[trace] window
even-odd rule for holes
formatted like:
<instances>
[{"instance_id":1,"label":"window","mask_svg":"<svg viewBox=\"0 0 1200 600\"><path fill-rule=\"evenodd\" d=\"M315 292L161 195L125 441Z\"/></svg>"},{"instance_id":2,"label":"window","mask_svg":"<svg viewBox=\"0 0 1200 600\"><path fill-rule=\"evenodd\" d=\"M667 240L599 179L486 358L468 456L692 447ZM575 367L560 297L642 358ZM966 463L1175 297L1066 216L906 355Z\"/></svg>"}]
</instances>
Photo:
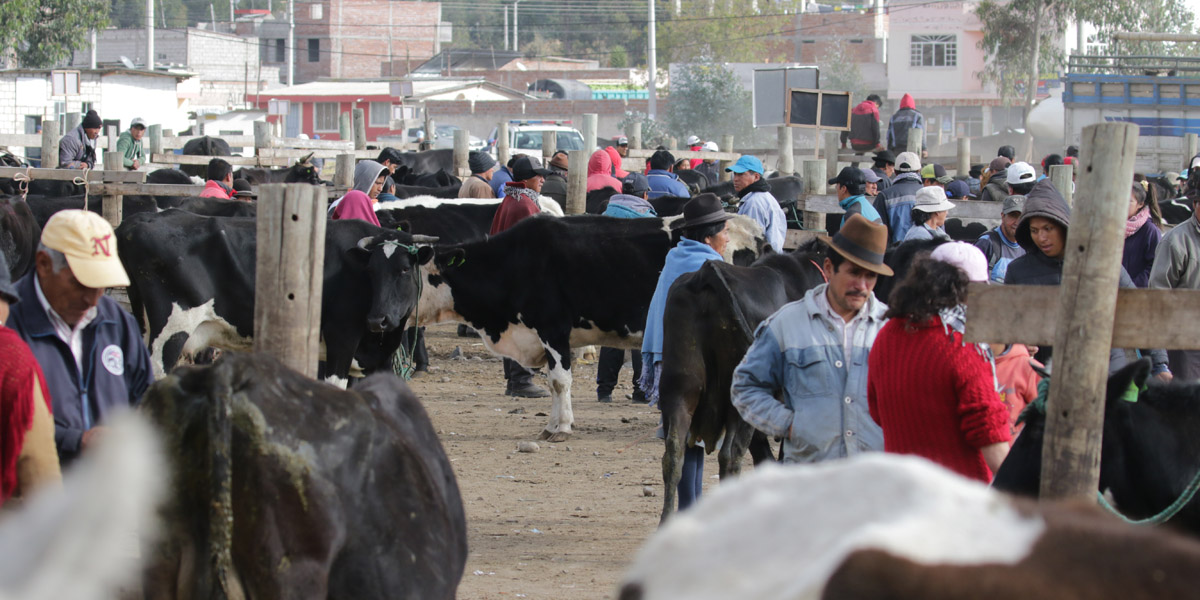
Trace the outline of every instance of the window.
<instances>
[{"instance_id":1,"label":"window","mask_svg":"<svg viewBox=\"0 0 1200 600\"><path fill-rule=\"evenodd\" d=\"M51 75L52 85L52 96L79 95L79 71L52 71Z\"/></svg>"},{"instance_id":2,"label":"window","mask_svg":"<svg viewBox=\"0 0 1200 600\"><path fill-rule=\"evenodd\" d=\"M273 62L280 63L285 62L285 39L279 38L274 40L274 58Z\"/></svg>"},{"instance_id":3,"label":"window","mask_svg":"<svg viewBox=\"0 0 1200 600\"><path fill-rule=\"evenodd\" d=\"M315 3L310 6L310 20L321 20L323 17L323 5L319 3Z\"/></svg>"},{"instance_id":4,"label":"window","mask_svg":"<svg viewBox=\"0 0 1200 600\"><path fill-rule=\"evenodd\" d=\"M950 67L957 66L957 44L955 35L912 35L911 44L910 66L917 67Z\"/></svg>"},{"instance_id":5,"label":"window","mask_svg":"<svg viewBox=\"0 0 1200 600\"><path fill-rule=\"evenodd\" d=\"M324 103L314 103L313 127L315 132L339 132L339 104L335 102L326 102Z\"/></svg>"},{"instance_id":6,"label":"window","mask_svg":"<svg viewBox=\"0 0 1200 600\"><path fill-rule=\"evenodd\" d=\"M391 109L391 104L388 102L371 102L369 106L369 117L368 122L371 127L387 127L390 125Z\"/></svg>"},{"instance_id":7,"label":"window","mask_svg":"<svg viewBox=\"0 0 1200 600\"><path fill-rule=\"evenodd\" d=\"M308 62L320 62L320 40L317 38L311 38L307 40Z\"/></svg>"}]
</instances>

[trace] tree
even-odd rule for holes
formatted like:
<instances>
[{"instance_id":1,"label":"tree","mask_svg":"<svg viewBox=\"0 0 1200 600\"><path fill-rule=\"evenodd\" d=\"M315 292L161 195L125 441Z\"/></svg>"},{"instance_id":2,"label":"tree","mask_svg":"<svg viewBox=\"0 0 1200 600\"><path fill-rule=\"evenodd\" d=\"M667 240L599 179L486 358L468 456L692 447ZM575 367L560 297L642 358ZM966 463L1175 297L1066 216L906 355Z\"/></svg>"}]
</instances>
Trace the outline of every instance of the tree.
<instances>
[{"instance_id":1,"label":"tree","mask_svg":"<svg viewBox=\"0 0 1200 600\"><path fill-rule=\"evenodd\" d=\"M753 128L751 110L751 94L741 86L735 74L722 64L709 61L704 61L681 66L675 74L671 86L670 101L666 120L669 131L679 140L693 134L705 140L719 140L724 135L733 135L737 144L743 147L773 143L775 129L770 127L770 135L758 132Z\"/></svg>"},{"instance_id":2,"label":"tree","mask_svg":"<svg viewBox=\"0 0 1200 600\"><path fill-rule=\"evenodd\" d=\"M30 68L44 68L53 66L89 42L87 34L89 30L107 27L110 6L108 0L2 0L0 4L0 23L5 23L0 29L0 56L14 55L20 65Z\"/></svg>"},{"instance_id":3,"label":"tree","mask_svg":"<svg viewBox=\"0 0 1200 600\"><path fill-rule=\"evenodd\" d=\"M774 42L781 36L793 33L795 29L793 18L777 14L797 7L800 3L789 0L766 3L773 14L761 14L755 0L692 0L684 3L679 15L666 14L657 27L658 59L663 64L709 60L716 62L777 62L788 58L782 48Z\"/></svg>"},{"instance_id":4,"label":"tree","mask_svg":"<svg viewBox=\"0 0 1200 600\"><path fill-rule=\"evenodd\" d=\"M1194 33L1194 14L1182 0L1146 0L1097 3L1078 2L1076 8L1078 18L1097 27L1097 34L1091 37L1090 42L1109 44L1111 53L1132 56L1195 56L1197 44L1158 42L1113 41L1112 34L1118 31L1149 31L1167 33Z\"/></svg>"}]
</instances>

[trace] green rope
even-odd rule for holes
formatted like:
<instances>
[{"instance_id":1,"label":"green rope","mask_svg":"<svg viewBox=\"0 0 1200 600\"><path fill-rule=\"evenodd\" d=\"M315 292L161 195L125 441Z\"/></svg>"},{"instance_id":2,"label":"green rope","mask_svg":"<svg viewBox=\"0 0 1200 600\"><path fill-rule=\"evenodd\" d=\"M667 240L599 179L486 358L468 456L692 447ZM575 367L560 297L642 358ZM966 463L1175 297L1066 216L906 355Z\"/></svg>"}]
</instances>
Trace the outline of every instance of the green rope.
<instances>
[{"instance_id":1,"label":"green rope","mask_svg":"<svg viewBox=\"0 0 1200 600\"><path fill-rule=\"evenodd\" d=\"M416 370L415 359L416 347L420 334L415 332L407 349L402 342L393 356L392 364L394 374L406 380L411 380ZM413 275L417 289L416 306L418 306L423 290L423 281L420 275L420 269L418 265L413 271ZM407 251L411 255L416 255L418 251L417 247L396 242L389 241L384 244L392 244Z\"/></svg>"},{"instance_id":2,"label":"green rope","mask_svg":"<svg viewBox=\"0 0 1200 600\"><path fill-rule=\"evenodd\" d=\"M1137 525L1159 525L1166 522L1177 515L1185 506L1192 502L1196 494L1200 489L1200 471L1198 471L1189 484L1178 498L1163 510L1153 516L1143 519L1130 519L1109 503L1102 493L1097 491L1098 504L1106 510L1128 524ZM1029 404L1019 417L1018 423L1024 422L1030 410L1045 415L1049 388L1049 377L1042 379L1038 385L1038 394L1035 400ZM1127 402L1136 403L1141 392L1145 391L1145 386L1140 387L1132 382L1122 394L1121 399Z\"/></svg>"}]
</instances>

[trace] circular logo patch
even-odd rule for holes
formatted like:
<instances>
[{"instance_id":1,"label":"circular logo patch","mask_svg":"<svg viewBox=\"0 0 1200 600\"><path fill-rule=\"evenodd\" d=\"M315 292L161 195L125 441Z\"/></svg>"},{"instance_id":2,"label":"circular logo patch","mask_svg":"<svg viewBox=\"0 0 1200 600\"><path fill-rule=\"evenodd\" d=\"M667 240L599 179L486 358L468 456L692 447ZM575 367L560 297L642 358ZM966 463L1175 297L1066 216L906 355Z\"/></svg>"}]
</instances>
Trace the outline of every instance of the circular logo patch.
<instances>
[{"instance_id":1,"label":"circular logo patch","mask_svg":"<svg viewBox=\"0 0 1200 600\"><path fill-rule=\"evenodd\" d=\"M123 355L121 348L116 345L109 345L102 350L101 361L107 371L116 376L122 376L124 372Z\"/></svg>"}]
</instances>

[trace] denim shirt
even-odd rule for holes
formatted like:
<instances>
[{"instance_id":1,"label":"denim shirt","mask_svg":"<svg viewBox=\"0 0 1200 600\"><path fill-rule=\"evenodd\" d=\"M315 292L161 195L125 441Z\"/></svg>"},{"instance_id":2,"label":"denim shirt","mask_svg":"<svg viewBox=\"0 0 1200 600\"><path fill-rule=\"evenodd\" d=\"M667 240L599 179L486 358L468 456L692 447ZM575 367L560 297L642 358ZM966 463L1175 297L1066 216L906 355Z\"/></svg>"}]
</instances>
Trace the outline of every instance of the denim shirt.
<instances>
[{"instance_id":1,"label":"denim shirt","mask_svg":"<svg viewBox=\"0 0 1200 600\"><path fill-rule=\"evenodd\" d=\"M826 293L827 284L811 289L801 300L787 304L758 326L753 343L734 373L732 388L732 402L746 422L768 435L784 437L784 462L816 462L849 456L863 451L883 451L883 433L870 416L867 399L867 374L868 354L876 336L885 323L886 306L872 295L858 317L867 320L854 329L847 358L840 332L816 298Z\"/></svg>"}]
</instances>

